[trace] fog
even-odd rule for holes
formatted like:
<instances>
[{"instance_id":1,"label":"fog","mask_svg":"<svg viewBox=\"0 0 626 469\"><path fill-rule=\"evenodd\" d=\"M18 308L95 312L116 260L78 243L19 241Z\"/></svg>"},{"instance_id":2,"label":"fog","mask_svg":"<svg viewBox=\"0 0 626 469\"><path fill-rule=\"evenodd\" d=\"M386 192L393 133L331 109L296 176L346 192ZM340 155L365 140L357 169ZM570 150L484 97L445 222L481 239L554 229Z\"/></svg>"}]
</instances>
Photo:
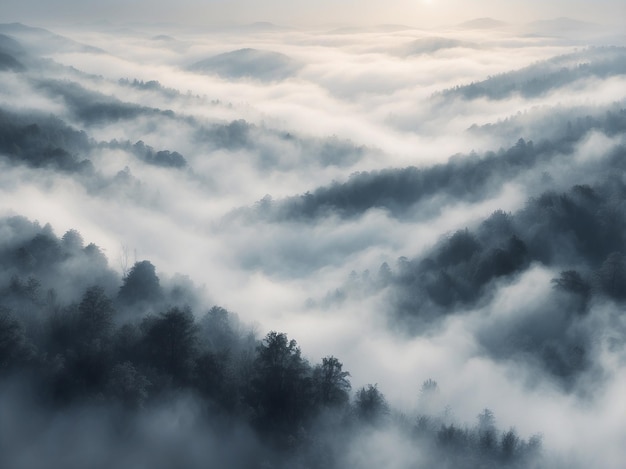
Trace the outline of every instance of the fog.
<instances>
[{"instance_id":1,"label":"fog","mask_svg":"<svg viewBox=\"0 0 626 469\"><path fill-rule=\"evenodd\" d=\"M57 467L134 467L221 464L231 467L332 467L315 456L317 447L328 449L334 467L457 467L492 426L503 441L503 461L474 455L476 467L618 467L625 458L623 410L626 273L625 250L626 54L624 33L612 26L572 31L573 20L559 19L524 25L484 20L454 26L463 19L431 13L443 28L407 27L241 25L252 12L233 16L241 24L206 27L139 23L63 24L0 24L0 259L5 271L0 277L2 334L22 330L9 351L0 347L0 390L8 421L0 425L0 441L9 436L13 422L21 422L3 459L13 467L43 467L48 459ZM328 356L338 357L350 375L351 389L340 408L305 417L272 419L263 400L262 339L271 330L296 340L314 382L315 365ZM224 350L200 343L194 363L201 364L207 347L222 358L230 371L220 377L246 401L230 409L227 398L202 395L206 383L180 378L181 368L160 368L159 354L149 347L158 320L178 306L202 329L204 315L214 305L227 308L233 331ZM110 333L112 354L96 390L59 405L55 381L84 350L77 344L73 355L58 345L79 328L86 291L96 284L112 302L115 331ZM141 389L141 378L152 384L138 409L129 411L113 385L125 380ZM380 422L363 411L370 383L384 396ZM129 280L145 259L156 293L145 293ZM84 444L71 462L59 449L78 437ZM534 10L528 21L551 17L553 5ZM606 21L606 8L623 8L607 1L590 20ZM584 17L589 2L572 2L576 18ZM496 417L489 425L476 417L488 407ZM276 12L282 2L271 2L266 13L284 21ZM437 391L429 397L422 384L434 379ZM422 2L420 8L436 10L445 2ZM35 427L41 428L30 443L26 435ZM536 451L537 435L542 435L541 458ZM44 399L32 387L42 381ZM77 7L75 21L86 19Z\"/></svg>"}]
</instances>

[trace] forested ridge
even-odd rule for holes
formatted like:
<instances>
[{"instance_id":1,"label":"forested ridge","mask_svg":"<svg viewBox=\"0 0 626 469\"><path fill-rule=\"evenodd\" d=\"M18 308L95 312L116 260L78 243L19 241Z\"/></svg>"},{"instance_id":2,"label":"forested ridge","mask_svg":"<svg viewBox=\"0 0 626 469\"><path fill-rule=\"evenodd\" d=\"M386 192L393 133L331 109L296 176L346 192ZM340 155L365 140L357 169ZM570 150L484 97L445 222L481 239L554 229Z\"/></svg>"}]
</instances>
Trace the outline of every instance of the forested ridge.
<instances>
[{"instance_id":1,"label":"forested ridge","mask_svg":"<svg viewBox=\"0 0 626 469\"><path fill-rule=\"evenodd\" d=\"M0 387L5 405L12 401L35 409L52 419L79 410L89 413L105 411L108 416L99 423L107 438L134 438L131 422L183 397L195 401L194 428L228 433L241 426L254 435L254 444L241 450L232 467L345 467L347 446L369 432L394 430L416 444L415 448L441 467L526 467L540 458L541 440L537 435L525 440L512 429L497 429L492 411L482 410L475 425L460 424L430 404L438 393L438 384L429 378L414 394L423 412L410 416L390 407L383 394L384 383L368 385L352 391L349 373L338 358L329 355L313 365L306 359L295 340L275 330L260 338L232 313L219 306L191 309L197 302L191 285L172 282L162 286L154 265L147 260L136 262L121 279L108 265L107 260L95 244L84 245L81 235L72 229L58 239L49 225L43 227L20 216L2 219L0 322ZM0 426L2 440L11 442L11 418ZM0 461L15 463L11 449L5 448ZM183 457L179 467L200 467ZM212 461L213 454L205 454L206 461Z\"/></svg>"},{"instance_id":2,"label":"forested ridge","mask_svg":"<svg viewBox=\"0 0 626 469\"><path fill-rule=\"evenodd\" d=\"M2 219L1 265L0 368L5 392L15 386L24 389L29 403L52 415L80 407L110 409L118 422L106 431L125 431L117 419L133 419L181 396L191 396L198 406L196 418L203 426L245 426L255 437L254 451L241 467L252 467L261 460L278 467L299 463L306 467L341 467L345 462L342 446L363 437L364 432L394 429L416 444L415 450L446 467L528 467L541 461L541 437L522 438L513 430L496 429L494 415L486 408L473 426L457 422L432 403L440 388L429 378L415 394L421 413L410 415L389 406L383 394L384 382L351 390L350 375L338 358L330 355L311 365L294 339L274 330L262 337L221 306L203 307L191 281L178 276L162 283L151 261L138 261L119 277L96 244L85 244L77 230L70 230L58 239L50 225L41 226L20 216ZM384 289L401 323L410 324L413 335L427 332L435 323L489 301L494 283L510 282L536 264L563 270L551 282L553 292L530 315L477 334L487 354L498 360L520 360L538 364L567 389L584 389L585 376L601 376L602 370L594 360L594 330L588 326L593 308L605 301L623 303L626 266L622 252L624 227L623 204L626 188L620 177L611 177L593 186L574 185L567 193L548 192L529 200L525 208L514 214L497 211L476 226L452 233L415 260L400 258L393 269L384 263L376 276L360 288Z\"/></svg>"}]
</instances>

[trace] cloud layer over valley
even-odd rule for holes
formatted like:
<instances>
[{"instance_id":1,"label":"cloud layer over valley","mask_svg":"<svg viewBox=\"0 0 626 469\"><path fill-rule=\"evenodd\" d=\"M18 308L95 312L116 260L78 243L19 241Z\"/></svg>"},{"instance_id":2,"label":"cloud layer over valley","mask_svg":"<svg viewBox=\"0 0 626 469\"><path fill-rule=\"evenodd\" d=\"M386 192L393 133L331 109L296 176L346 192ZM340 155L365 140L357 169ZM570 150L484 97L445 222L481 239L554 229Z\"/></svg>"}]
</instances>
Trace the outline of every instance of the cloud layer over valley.
<instances>
[{"instance_id":1,"label":"cloud layer over valley","mask_svg":"<svg viewBox=\"0 0 626 469\"><path fill-rule=\"evenodd\" d=\"M470 459L476 467L618 467L626 459L624 409L626 321L626 40L617 28L588 28L577 36L566 19L519 25L483 20L432 30L405 26L295 28L263 23L202 28L149 24L35 27L18 23L0 25L0 336L10 338L0 352L0 438L0 463L13 467L86 467L96 460L104 467L206 467L413 467L462 467ZM261 367L273 343L295 359L308 387L331 365L342 392L305 414L303 400L290 400L273 415ZM168 367L154 347L163 320L188 325L190 363ZM83 326L90 300L106 306L109 332L86 345L69 337ZM103 379L82 376L81 353L96 361ZM55 450L66 438L82 442L74 460ZM339 358L352 386L347 385L330 356ZM109 362L95 360L91 346L97 348ZM328 460L319 459L319 447L328 450ZM38 396L33 382L50 391ZM300 349L272 330L296 340ZM30 444L26 435L39 428Z\"/></svg>"}]
</instances>

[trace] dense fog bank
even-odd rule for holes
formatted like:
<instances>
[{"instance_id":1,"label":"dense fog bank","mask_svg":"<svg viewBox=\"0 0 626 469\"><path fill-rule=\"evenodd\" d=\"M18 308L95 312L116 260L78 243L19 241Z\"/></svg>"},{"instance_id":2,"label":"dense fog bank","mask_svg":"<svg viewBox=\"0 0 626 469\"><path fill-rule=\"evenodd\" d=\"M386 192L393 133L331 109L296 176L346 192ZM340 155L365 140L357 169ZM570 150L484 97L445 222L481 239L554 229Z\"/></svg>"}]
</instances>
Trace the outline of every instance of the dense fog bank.
<instances>
[{"instance_id":1,"label":"dense fog bank","mask_svg":"<svg viewBox=\"0 0 626 469\"><path fill-rule=\"evenodd\" d=\"M519 25L484 18L435 30L398 25L301 29L264 23L203 28L158 24L93 24L43 28L18 23L0 24L0 415L0 465L10 467L483 467L622 467L626 429L623 414L626 272L626 75L623 33L565 19Z\"/></svg>"}]
</instances>

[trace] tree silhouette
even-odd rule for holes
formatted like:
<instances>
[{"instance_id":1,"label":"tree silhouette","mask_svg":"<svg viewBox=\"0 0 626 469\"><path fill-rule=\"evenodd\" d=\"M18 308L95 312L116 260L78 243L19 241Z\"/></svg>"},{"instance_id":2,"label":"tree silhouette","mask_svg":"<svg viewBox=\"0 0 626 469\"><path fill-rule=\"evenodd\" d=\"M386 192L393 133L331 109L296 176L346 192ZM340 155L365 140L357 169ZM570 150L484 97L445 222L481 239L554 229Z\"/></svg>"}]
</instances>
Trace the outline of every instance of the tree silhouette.
<instances>
[{"instance_id":1,"label":"tree silhouette","mask_svg":"<svg viewBox=\"0 0 626 469\"><path fill-rule=\"evenodd\" d=\"M61 239L62 246L66 252L72 253L77 251L83 249L84 242L83 238L77 230L71 229L66 232Z\"/></svg>"},{"instance_id":2,"label":"tree silhouette","mask_svg":"<svg viewBox=\"0 0 626 469\"><path fill-rule=\"evenodd\" d=\"M127 407L133 409L142 407L148 396L148 389L151 384L146 377L139 372L131 362L127 361L116 365L112 368L107 386L109 396L120 401Z\"/></svg>"},{"instance_id":3,"label":"tree silhouette","mask_svg":"<svg viewBox=\"0 0 626 469\"><path fill-rule=\"evenodd\" d=\"M348 402L351 385L348 378L350 373L342 370L343 365L337 358L331 356L323 358L322 363L316 366L313 371L313 384L316 402L325 406L334 406L344 404Z\"/></svg>"},{"instance_id":4,"label":"tree silhouette","mask_svg":"<svg viewBox=\"0 0 626 469\"><path fill-rule=\"evenodd\" d=\"M162 291L160 285L159 279L156 274L156 270L154 266L151 262L144 260L134 264L125 278L119 292L118 297L124 302L131 304L143 301L150 302L159 301L162 297Z\"/></svg>"},{"instance_id":5,"label":"tree silhouette","mask_svg":"<svg viewBox=\"0 0 626 469\"><path fill-rule=\"evenodd\" d=\"M251 403L258 413L258 423L270 434L278 436L292 435L305 418L310 409L311 400L309 395L310 383L310 368L308 364L301 356L301 352L295 340L289 340L286 334L270 331L257 349L257 355L254 365L254 375L251 385Z\"/></svg>"},{"instance_id":6,"label":"tree silhouette","mask_svg":"<svg viewBox=\"0 0 626 469\"><path fill-rule=\"evenodd\" d=\"M147 365L152 367L170 377L176 385L186 384L190 381L197 344L197 329L191 311L173 308L156 316L147 316L140 325L144 335L141 346Z\"/></svg>"},{"instance_id":7,"label":"tree silhouette","mask_svg":"<svg viewBox=\"0 0 626 469\"><path fill-rule=\"evenodd\" d=\"M111 301L105 294L103 289L98 286L94 286L87 289L78 307L79 313L79 327L83 341L90 342L100 339L100 340L107 339L112 332L113 326L113 306Z\"/></svg>"},{"instance_id":8,"label":"tree silhouette","mask_svg":"<svg viewBox=\"0 0 626 469\"><path fill-rule=\"evenodd\" d=\"M235 333L231 324L231 320L229 312L225 309L218 306L214 306L204 316L199 323L203 346L209 348L212 352L226 351L234 345L236 338Z\"/></svg>"},{"instance_id":9,"label":"tree silhouette","mask_svg":"<svg viewBox=\"0 0 626 469\"><path fill-rule=\"evenodd\" d=\"M598 275L601 287L606 294L616 299L622 300L626 299L626 264L623 253L618 252L612 252L602 264L598 272Z\"/></svg>"},{"instance_id":10,"label":"tree silhouette","mask_svg":"<svg viewBox=\"0 0 626 469\"><path fill-rule=\"evenodd\" d=\"M24 330L20 323L11 315L9 311L5 310L0 307L0 374L6 371L18 368L22 365L30 361L35 357L36 351L32 344L25 335Z\"/></svg>"},{"instance_id":11,"label":"tree silhouette","mask_svg":"<svg viewBox=\"0 0 626 469\"><path fill-rule=\"evenodd\" d=\"M368 385L359 389L356 394L355 403L355 409L358 418L363 421L372 424L381 422L389 413L389 407L383 394L378 390L377 385L368 384Z\"/></svg>"},{"instance_id":12,"label":"tree silhouette","mask_svg":"<svg viewBox=\"0 0 626 469\"><path fill-rule=\"evenodd\" d=\"M506 461L512 460L518 449L520 443L520 439L514 429L510 429L509 431L505 432L502 436L500 444L503 458Z\"/></svg>"}]
</instances>

